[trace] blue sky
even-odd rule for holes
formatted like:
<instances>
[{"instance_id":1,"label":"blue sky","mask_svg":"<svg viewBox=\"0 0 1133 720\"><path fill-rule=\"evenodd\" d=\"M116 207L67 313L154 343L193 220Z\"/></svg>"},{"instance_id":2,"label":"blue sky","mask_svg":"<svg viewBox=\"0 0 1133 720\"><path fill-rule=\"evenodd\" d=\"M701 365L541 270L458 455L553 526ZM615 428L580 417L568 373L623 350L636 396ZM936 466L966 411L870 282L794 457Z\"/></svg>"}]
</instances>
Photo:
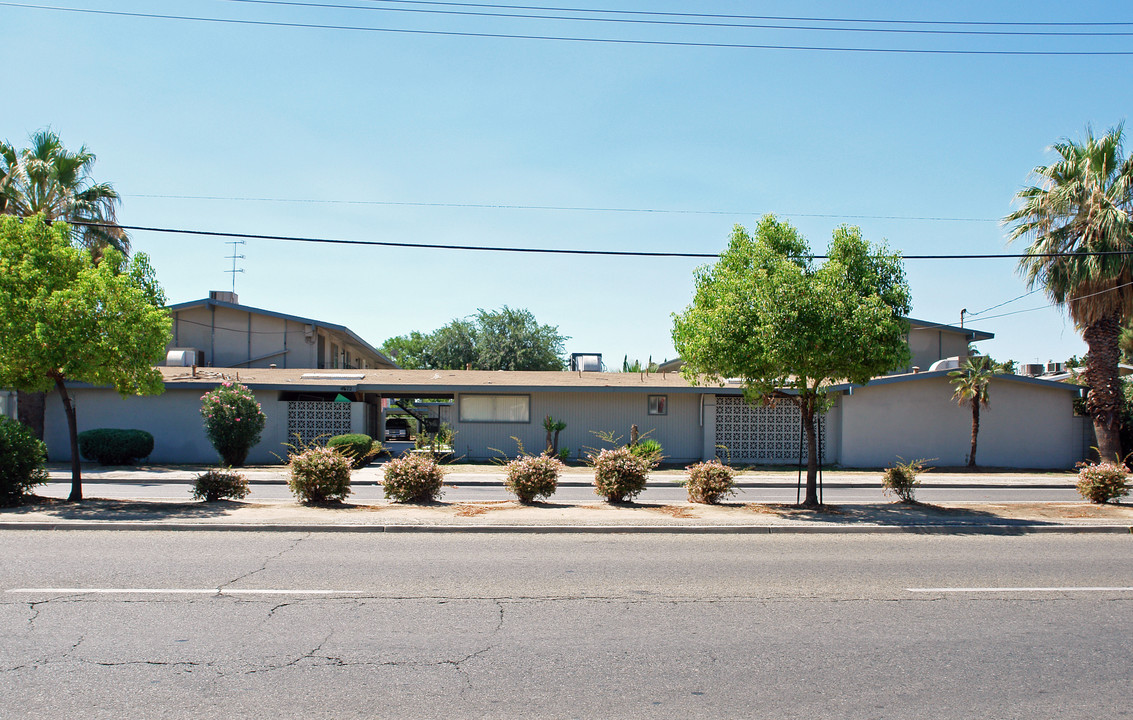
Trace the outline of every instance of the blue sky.
<instances>
[{"instance_id":1,"label":"blue sky","mask_svg":"<svg viewBox=\"0 0 1133 720\"><path fill-rule=\"evenodd\" d=\"M60 12L0 5L0 61L9 69L0 101L0 137L22 147L31 132L50 125L73 149L84 144L98 155L95 175L123 193L120 222L131 225L346 239L533 247L718 253L736 222L751 227L764 212L788 218L820 252L843 221L907 254L1004 252L1006 235L999 223L1031 169L1050 160L1045 148L1062 137L1080 137L1087 123L1102 131L1128 117L1133 56L931 55L594 43L256 26ZM575 257L315 245L249 239L235 284L242 303L347 325L375 345L411 330L427 331L482 308L522 307L569 336L567 351L602 352L609 366L620 366L622 356L672 358L671 315L690 303L695 260ZM56 7L394 29L725 43L922 49L1133 50L1133 36L1081 38L911 35L610 24L398 13L387 8L455 9L364 0L314 0L388 10L353 10L213 0L58 0ZM511 4L702 13L981 22L1131 22L1127 26L1047 30L1133 32L1133 12L1118 2L956 2L952 3L603 0L566 3L509 0ZM906 261L915 318L950 323L1028 292L1012 260ZM1038 293L967 321L997 336L979 347L997 358L1045 362L1084 352L1084 343L1061 311L1047 308L995 318L988 316L1046 306ZM171 303L231 288L231 247L219 239L136 232L133 247L150 255Z\"/></svg>"}]
</instances>

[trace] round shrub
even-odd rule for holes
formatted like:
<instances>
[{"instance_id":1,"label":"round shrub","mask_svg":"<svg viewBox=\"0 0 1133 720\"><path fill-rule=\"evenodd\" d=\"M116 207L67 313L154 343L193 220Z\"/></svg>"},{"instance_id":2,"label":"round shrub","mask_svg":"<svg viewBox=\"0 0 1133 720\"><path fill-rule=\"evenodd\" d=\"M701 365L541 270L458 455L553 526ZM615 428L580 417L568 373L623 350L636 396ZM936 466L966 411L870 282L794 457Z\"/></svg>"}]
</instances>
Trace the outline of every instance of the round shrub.
<instances>
[{"instance_id":1,"label":"round shrub","mask_svg":"<svg viewBox=\"0 0 1133 720\"><path fill-rule=\"evenodd\" d=\"M204 420L206 435L226 466L239 467L243 465L251 448L259 442L266 420L265 416L250 390L241 384L225 381L222 385L203 395L201 413Z\"/></svg>"},{"instance_id":2,"label":"round shrub","mask_svg":"<svg viewBox=\"0 0 1133 720\"><path fill-rule=\"evenodd\" d=\"M505 488L517 496L518 500L523 503L530 503L540 497L546 499L555 493L559 476L563 468L563 463L554 456L541 455L520 457L506 464Z\"/></svg>"},{"instance_id":3,"label":"round shrub","mask_svg":"<svg viewBox=\"0 0 1133 720\"><path fill-rule=\"evenodd\" d=\"M689 501L694 503L717 504L722 498L735 495L734 479L735 471L730 467L723 464L718 460L696 463L686 468L687 476L683 483L687 491Z\"/></svg>"},{"instance_id":4,"label":"round shrub","mask_svg":"<svg viewBox=\"0 0 1133 720\"><path fill-rule=\"evenodd\" d=\"M44 468L46 457L46 445L35 437L27 427L6 417L0 417L0 506L12 506L20 504L33 488L46 482L47 474Z\"/></svg>"},{"instance_id":5,"label":"round shrub","mask_svg":"<svg viewBox=\"0 0 1133 720\"><path fill-rule=\"evenodd\" d=\"M244 476L238 473L222 469L212 469L196 477L192 497L195 499L213 502L223 499L242 499L248 496L250 492L248 481Z\"/></svg>"},{"instance_id":6,"label":"round shrub","mask_svg":"<svg viewBox=\"0 0 1133 720\"><path fill-rule=\"evenodd\" d=\"M609 502L620 502L633 499L645 489L650 466L646 460L636 455L627 446L614 449L605 449L589 458L595 472L595 493L604 497Z\"/></svg>"},{"instance_id":7,"label":"round shrub","mask_svg":"<svg viewBox=\"0 0 1133 720\"><path fill-rule=\"evenodd\" d=\"M351 460L352 465L355 469L362 467L381 449L381 445L374 442L370 436L365 434L344 434L332 437L327 441L326 445L338 451Z\"/></svg>"},{"instance_id":8,"label":"round shrub","mask_svg":"<svg viewBox=\"0 0 1133 720\"><path fill-rule=\"evenodd\" d=\"M383 489L385 498L400 502L426 502L435 500L440 496L445 472L444 468L438 464L431 453L411 453L387 461L384 467Z\"/></svg>"},{"instance_id":9,"label":"round shrub","mask_svg":"<svg viewBox=\"0 0 1133 720\"><path fill-rule=\"evenodd\" d=\"M305 503L316 503L330 501L343 501L351 492L350 481L352 469L349 459L332 448L315 446L289 456L290 477L288 483L289 488L296 496L299 501Z\"/></svg>"},{"instance_id":10,"label":"round shrub","mask_svg":"<svg viewBox=\"0 0 1133 720\"><path fill-rule=\"evenodd\" d=\"M1100 463L1078 463L1079 471L1077 483L1077 488L1081 496L1088 501L1099 504L1103 504L1128 494L1127 470L1123 464L1110 462Z\"/></svg>"},{"instance_id":11,"label":"round shrub","mask_svg":"<svg viewBox=\"0 0 1133 720\"><path fill-rule=\"evenodd\" d=\"M77 435L80 453L83 458L97 462L101 465L128 465L147 457L153 452L154 439L151 433L137 429L124 429L102 428L85 431Z\"/></svg>"},{"instance_id":12,"label":"round shrub","mask_svg":"<svg viewBox=\"0 0 1133 720\"><path fill-rule=\"evenodd\" d=\"M930 461L926 459L918 459L907 462L895 462L893 466L885 469L882 481L883 492L887 494L893 492L902 502L911 503L916 503L915 496L916 489L920 482L918 475L931 469L925 464Z\"/></svg>"}]
</instances>

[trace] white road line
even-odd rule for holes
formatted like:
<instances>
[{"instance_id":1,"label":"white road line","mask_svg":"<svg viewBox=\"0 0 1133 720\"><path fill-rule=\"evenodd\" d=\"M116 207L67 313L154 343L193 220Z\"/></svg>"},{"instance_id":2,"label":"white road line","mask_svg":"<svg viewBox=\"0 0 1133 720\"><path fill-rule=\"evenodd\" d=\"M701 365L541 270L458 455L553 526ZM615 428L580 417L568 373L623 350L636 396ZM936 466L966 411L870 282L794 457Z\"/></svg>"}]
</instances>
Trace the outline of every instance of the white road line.
<instances>
[{"instance_id":1,"label":"white road line","mask_svg":"<svg viewBox=\"0 0 1133 720\"><path fill-rule=\"evenodd\" d=\"M1011 592L1133 592L1133 586L1093 587L987 587L927 588L906 588L908 592L927 593L988 593Z\"/></svg>"},{"instance_id":2,"label":"white road line","mask_svg":"<svg viewBox=\"0 0 1133 720\"><path fill-rule=\"evenodd\" d=\"M6 590L7 593L36 594L52 594L56 593L77 594L199 594L222 595L323 595L360 594L366 592L362 590L322 590L294 589L244 589L212 588L18 588Z\"/></svg>"}]
</instances>

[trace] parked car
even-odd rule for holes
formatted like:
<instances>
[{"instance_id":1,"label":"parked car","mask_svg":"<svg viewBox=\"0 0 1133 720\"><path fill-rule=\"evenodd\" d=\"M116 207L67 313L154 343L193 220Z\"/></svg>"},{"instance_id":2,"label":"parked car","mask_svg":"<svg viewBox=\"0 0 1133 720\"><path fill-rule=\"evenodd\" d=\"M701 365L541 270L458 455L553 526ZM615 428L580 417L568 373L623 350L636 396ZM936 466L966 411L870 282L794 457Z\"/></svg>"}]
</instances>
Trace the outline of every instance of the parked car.
<instances>
[{"instance_id":1,"label":"parked car","mask_svg":"<svg viewBox=\"0 0 1133 720\"><path fill-rule=\"evenodd\" d=\"M391 417L386 420L385 425L385 438L387 441L394 440L410 440L410 425L408 419L400 417Z\"/></svg>"}]
</instances>

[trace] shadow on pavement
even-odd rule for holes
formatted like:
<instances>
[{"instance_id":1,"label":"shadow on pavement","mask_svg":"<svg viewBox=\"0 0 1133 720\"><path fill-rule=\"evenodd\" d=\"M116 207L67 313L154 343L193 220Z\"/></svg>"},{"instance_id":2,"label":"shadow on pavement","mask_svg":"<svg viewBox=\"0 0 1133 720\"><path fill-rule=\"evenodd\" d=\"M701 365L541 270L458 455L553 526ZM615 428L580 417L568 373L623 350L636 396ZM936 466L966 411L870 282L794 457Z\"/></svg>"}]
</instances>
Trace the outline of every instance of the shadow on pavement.
<instances>
[{"instance_id":1,"label":"shadow on pavement","mask_svg":"<svg viewBox=\"0 0 1133 720\"><path fill-rule=\"evenodd\" d=\"M967 508L942 507L926 503L906 503L897 502L889 504L852 505L826 505L815 508L804 508L789 504L745 504L747 508L754 512L774 515L781 518L833 524L868 524L886 526L944 525L948 526L997 527L1051 525L1055 523L1032 519L1007 518L990 511Z\"/></svg>"},{"instance_id":2,"label":"shadow on pavement","mask_svg":"<svg viewBox=\"0 0 1133 720\"><path fill-rule=\"evenodd\" d=\"M225 500L214 502L156 502L87 498L80 502L73 502L63 499L34 496L21 506L0 509L0 517L33 514L42 514L69 520L146 520L158 518L168 520L224 517L239 509L259 506L254 503Z\"/></svg>"}]
</instances>

